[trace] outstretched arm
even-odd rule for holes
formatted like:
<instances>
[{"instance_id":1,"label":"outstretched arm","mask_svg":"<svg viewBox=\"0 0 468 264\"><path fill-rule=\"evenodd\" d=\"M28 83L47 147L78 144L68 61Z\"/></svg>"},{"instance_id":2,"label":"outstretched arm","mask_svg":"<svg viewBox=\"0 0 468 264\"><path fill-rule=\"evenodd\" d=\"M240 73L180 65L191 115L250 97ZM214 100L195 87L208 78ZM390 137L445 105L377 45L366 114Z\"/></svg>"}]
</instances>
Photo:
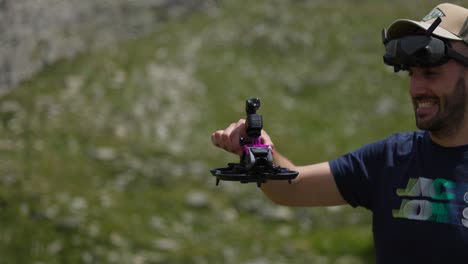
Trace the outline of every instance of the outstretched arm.
<instances>
[{"instance_id":1,"label":"outstretched arm","mask_svg":"<svg viewBox=\"0 0 468 264\"><path fill-rule=\"evenodd\" d=\"M329 206L346 204L346 202L342 197L338 190L328 162L321 163L304 166L296 166L290 161L276 150L274 150L274 163L282 167L285 167L299 172L297 178L293 180L291 184L285 181L268 181L260 186L262 190L273 202L281 205L294 206ZM214 145L235 154L242 155L242 148L239 143L239 138L245 135L245 120L241 119L237 123L233 123L224 130L218 130L212 134L211 139ZM270 145L274 148L274 144L266 132L262 131L262 139L264 143Z\"/></svg>"},{"instance_id":2,"label":"outstretched arm","mask_svg":"<svg viewBox=\"0 0 468 264\"><path fill-rule=\"evenodd\" d=\"M329 206L346 204L346 202L342 197L338 190L328 162L324 162L320 163L303 166L296 166L286 158L276 151L274 155L274 161L276 165L298 171L299 175L290 183L283 181L269 181L261 185L262 191L273 201L278 204L290 206Z\"/></svg>"}]
</instances>

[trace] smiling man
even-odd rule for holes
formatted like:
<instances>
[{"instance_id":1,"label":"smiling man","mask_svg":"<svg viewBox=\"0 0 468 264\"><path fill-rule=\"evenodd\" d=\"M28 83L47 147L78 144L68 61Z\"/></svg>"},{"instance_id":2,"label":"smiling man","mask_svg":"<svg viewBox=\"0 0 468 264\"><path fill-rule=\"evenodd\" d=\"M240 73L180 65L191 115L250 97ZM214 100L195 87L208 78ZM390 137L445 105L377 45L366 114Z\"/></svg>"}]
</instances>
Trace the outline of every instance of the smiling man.
<instances>
[{"instance_id":1,"label":"smiling man","mask_svg":"<svg viewBox=\"0 0 468 264\"><path fill-rule=\"evenodd\" d=\"M440 66L429 68L420 68L412 67L408 69L410 77L410 93L414 107L417 128L429 131L434 141L442 145L451 146L455 146L463 142L463 134L468 133L466 121L466 112L467 98L465 69L453 61ZM456 136L459 135L460 139Z\"/></svg>"},{"instance_id":2,"label":"smiling man","mask_svg":"<svg viewBox=\"0 0 468 264\"><path fill-rule=\"evenodd\" d=\"M387 138L367 145L328 162L297 167L275 149L273 157L276 164L300 172L292 184L278 181L269 181L261 185L262 191L273 201L279 204L293 206L326 206L348 204L354 207L361 206L373 212L373 231L377 263L468 263L468 109L467 105L468 81L468 9L452 4L440 4L420 21L401 19L393 22L383 34L385 49L384 62L398 71L403 70L409 72L409 91L413 104L418 131L397 133ZM245 120L240 120L224 129L214 132L211 137L213 144L230 152L242 155L239 137L245 137ZM266 132L262 131L263 143L273 146L273 142Z\"/></svg>"}]
</instances>

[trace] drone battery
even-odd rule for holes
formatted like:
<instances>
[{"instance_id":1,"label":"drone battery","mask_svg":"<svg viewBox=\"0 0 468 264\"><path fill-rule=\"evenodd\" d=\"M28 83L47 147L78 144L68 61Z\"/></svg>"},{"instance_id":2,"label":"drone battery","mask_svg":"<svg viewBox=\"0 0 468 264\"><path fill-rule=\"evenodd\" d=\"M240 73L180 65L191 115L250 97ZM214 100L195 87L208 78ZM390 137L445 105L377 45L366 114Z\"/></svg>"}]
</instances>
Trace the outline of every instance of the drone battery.
<instances>
[{"instance_id":1,"label":"drone battery","mask_svg":"<svg viewBox=\"0 0 468 264\"><path fill-rule=\"evenodd\" d=\"M256 157L267 157L270 151L268 148L264 147L250 147L249 149L252 154Z\"/></svg>"}]
</instances>

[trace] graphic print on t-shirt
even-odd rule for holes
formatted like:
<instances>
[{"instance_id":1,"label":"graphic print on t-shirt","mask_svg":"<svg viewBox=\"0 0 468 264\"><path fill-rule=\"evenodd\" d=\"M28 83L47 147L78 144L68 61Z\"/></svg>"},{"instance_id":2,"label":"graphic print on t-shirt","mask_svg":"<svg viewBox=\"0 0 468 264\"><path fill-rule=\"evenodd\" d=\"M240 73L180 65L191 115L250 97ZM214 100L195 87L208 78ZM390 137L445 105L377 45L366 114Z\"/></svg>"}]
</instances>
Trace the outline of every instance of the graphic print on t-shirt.
<instances>
[{"instance_id":1,"label":"graphic print on t-shirt","mask_svg":"<svg viewBox=\"0 0 468 264\"><path fill-rule=\"evenodd\" d=\"M410 178L405 188L400 188L396 190L396 194L401 201L398 209L394 209L392 212L394 218L401 218L413 220L426 221L451 224L461 226L468 228L468 183L458 183L442 178L431 179L422 177L418 178Z\"/></svg>"}]
</instances>

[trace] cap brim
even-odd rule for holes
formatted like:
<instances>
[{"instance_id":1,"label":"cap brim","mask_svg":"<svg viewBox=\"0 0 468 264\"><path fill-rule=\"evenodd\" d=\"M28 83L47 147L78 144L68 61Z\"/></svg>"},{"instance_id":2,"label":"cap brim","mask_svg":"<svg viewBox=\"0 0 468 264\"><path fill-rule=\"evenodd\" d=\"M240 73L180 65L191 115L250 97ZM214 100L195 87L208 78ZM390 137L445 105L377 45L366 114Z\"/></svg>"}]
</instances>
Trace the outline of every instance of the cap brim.
<instances>
[{"instance_id":1,"label":"cap brim","mask_svg":"<svg viewBox=\"0 0 468 264\"><path fill-rule=\"evenodd\" d=\"M393 22L390 26L387 31L387 37L390 39L398 38L406 35L417 34L419 30L423 29L426 30L432 25L429 23L415 21L407 19L400 19ZM454 40L462 40L461 38L446 30L439 26L433 31L434 35L447 39Z\"/></svg>"}]
</instances>

